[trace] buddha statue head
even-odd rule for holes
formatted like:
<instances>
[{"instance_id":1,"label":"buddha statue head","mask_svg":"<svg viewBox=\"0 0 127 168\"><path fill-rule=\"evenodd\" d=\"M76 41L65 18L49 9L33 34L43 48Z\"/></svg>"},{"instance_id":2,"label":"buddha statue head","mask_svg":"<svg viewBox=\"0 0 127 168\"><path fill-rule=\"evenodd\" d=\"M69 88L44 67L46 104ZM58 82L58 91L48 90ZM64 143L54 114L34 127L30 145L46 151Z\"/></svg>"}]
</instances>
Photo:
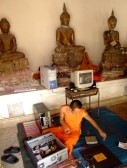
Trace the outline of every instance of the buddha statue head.
<instances>
[{"instance_id":1,"label":"buddha statue head","mask_svg":"<svg viewBox=\"0 0 127 168\"><path fill-rule=\"evenodd\" d=\"M63 12L60 17L61 22L61 26L62 25L68 26L70 21L70 17L69 13L68 13L64 2L63 11Z\"/></svg>"},{"instance_id":2,"label":"buddha statue head","mask_svg":"<svg viewBox=\"0 0 127 168\"><path fill-rule=\"evenodd\" d=\"M2 33L8 33L10 28L10 25L7 19L6 18L2 18L0 22L0 26Z\"/></svg>"},{"instance_id":3,"label":"buddha statue head","mask_svg":"<svg viewBox=\"0 0 127 168\"><path fill-rule=\"evenodd\" d=\"M114 12L113 9L111 15L108 19L108 25L110 30L112 30L116 27L117 21L116 17L114 16Z\"/></svg>"}]
</instances>

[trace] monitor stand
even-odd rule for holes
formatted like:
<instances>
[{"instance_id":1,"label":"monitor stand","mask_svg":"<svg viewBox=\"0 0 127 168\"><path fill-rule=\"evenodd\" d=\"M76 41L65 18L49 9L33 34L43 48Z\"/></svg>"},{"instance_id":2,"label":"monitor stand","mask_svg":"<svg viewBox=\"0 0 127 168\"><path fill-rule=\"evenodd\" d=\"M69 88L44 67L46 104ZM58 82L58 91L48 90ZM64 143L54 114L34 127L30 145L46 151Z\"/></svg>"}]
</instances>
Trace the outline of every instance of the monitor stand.
<instances>
[{"instance_id":1,"label":"monitor stand","mask_svg":"<svg viewBox=\"0 0 127 168\"><path fill-rule=\"evenodd\" d=\"M91 88L87 87L84 87L86 88L77 88L77 90L82 91L89 90Z\"/></svg>"}]
</instances>

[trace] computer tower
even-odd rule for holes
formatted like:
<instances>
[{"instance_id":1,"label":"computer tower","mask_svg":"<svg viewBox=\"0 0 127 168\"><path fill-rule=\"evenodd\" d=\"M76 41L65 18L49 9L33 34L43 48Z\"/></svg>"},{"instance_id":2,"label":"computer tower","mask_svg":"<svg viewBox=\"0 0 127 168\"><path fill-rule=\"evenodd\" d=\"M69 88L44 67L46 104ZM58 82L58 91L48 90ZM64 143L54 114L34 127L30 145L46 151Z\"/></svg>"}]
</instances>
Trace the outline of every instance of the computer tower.
<instances>
[{"instance_id":1,"label":"computer tower","mask_svg":"<svg viewBox=\"0 0 127 168\"><path fill-rule=\"evenodd\" d=\"M56 69L54 67L50 66L40 66L40 75L41 85L48 89L54 89L58 87L57 80L57 76Z\"/></svg>"},{"instance_id":2,"label":"computer tower","mask_svg":"<svg viewBox=\"0 0 127 168\"><path fill-rule=\"evenodd\" d=\"M45 106L45 104L41 102L42 103L38 103L33 105L35 114L35 118L38 122L39 123L39 127L41 127L41 129L45 129L46 128L51 127L51 120L50 113L49 109Z\"/></svg>"}]
</instances>

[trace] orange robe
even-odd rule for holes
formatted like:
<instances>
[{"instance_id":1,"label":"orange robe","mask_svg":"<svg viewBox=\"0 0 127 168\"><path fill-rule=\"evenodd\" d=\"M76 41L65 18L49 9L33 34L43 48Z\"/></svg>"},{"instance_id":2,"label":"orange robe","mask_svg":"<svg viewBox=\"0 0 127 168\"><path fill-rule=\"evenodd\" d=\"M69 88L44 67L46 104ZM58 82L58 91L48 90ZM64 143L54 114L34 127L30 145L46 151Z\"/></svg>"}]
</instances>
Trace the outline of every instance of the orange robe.
<instances>
[{"instance_id":1,"label":"orange robe","mask_svg":"<svg viewBox=\"0 0 127 168\"><path fill-rule=\"evenodd\" d=\"M89 56L87 52L84 52L84 57L82 62L81 65L80 69L83 70L92 69L95 73L97 71L98 67L98 66L92 64L92 63L89 58Z\"/></svg>"},{"instance_id":2,"label":"orange robe","mask_svg":"<svg viewBox=\"0 0 127 168\"><path fill-rule=\"evenodd\" d=\"M51 132L64 143L67 148L69 152L70 155L72 151L74 146L77 142L81 133L81 123L83 116L84 111L82 109L80 112L76 113L69 113L65 115L65 121L68 126L68 127L71 131L71 133L70 134L66 134L64 131L64 130L63 126L56 127L52 127L44 130L41 132L44 133Z\"/></svg>"}]
</instances>

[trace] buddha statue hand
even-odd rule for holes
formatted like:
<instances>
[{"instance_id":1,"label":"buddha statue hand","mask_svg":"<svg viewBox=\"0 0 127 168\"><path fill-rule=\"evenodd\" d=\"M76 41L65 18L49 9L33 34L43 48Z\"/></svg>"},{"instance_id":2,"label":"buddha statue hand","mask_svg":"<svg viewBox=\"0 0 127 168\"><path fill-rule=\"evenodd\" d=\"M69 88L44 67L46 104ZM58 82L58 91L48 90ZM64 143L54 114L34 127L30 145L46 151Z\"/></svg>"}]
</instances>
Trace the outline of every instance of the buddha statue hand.
<instances>
[{"instance_id":1,"label":"buddha statue hand","mask_svg":"<svg viewBox=\"0 0 127 168\"><path fill-rule=\"evenodd\" d=\"M66 49L64 45L59 45L59 46L55 48L55 52L57 53L61 53L66 52Z\"/></svg>"}]
</instances>

